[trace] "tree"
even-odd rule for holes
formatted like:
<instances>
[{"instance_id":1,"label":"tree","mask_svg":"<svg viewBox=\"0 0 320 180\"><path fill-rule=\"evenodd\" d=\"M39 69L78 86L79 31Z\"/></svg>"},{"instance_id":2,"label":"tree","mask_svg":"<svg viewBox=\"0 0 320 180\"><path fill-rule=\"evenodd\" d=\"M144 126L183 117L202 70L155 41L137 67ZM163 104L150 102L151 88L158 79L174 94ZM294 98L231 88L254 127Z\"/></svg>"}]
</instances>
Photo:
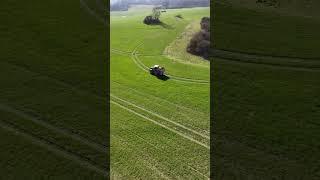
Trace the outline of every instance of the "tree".
<instances>
[{"instance_id":1,"label":"tree","mask_svg":"<svg viewBox=\"0 0 320 180\"><path fill-rule=\"evenodd\" d=\"M154 7L152 10L152 14L148 16L146 16L143 22L148 25L153 24L159 24L161 23L160 18L162 10L162 7Z\"/></svg>"},{"instance_id":2,"label":"tree","mask_svg":"<svg viewBox=\"0 0 320 180\"><path fill-rule=\"evenodd\" d=\"M159 20L159 19L161 15L161 9L163 8L159 7L154 7L152 11L152 15L153 19L158 20Z\"/></svg>"},{"instance_id":3,"label":"tree","mask_svg":"<svg viewBox=\"0 0 320 180\"><path fill-rule=\"evenodd\" d=\"M208 17L203 17L200 24L201 27L201 31L200 31L193 36L189 43L187 47L187 52L188 52L192 54L201 56L205 58L208 58L210 49L210 18Z\"/></svg>"}]
</instances>

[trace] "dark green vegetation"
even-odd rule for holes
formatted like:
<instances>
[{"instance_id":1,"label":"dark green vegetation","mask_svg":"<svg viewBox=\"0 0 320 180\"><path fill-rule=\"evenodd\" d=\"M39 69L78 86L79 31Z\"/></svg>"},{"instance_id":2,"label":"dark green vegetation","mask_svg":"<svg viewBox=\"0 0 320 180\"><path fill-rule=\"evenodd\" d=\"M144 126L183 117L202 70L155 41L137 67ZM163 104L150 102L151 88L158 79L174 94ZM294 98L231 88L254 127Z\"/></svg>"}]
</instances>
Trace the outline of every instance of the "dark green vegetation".
<instances>
[{"instance_id":1,"label":"dark green vegetation","mask_svg":"<svg viewBox=\"0 0 320 180\"><path fill-rule=\"evenodd\" d=\"M236 51L250 53L278 56L298 57L307 58L320 59L320 54L319 50L320 44L320 33L320 20L315 18L285 16L277 12L258 11L251 8L238 8L234 6L216 3L215 8L215 14L217 14L214 21L214 26L217 27L214 32L214 37L216 48Z\"/></svg>"},{"instance_id":2,"label":"dark green vegetation","mask_svg":"<svg viewBox=\"0 0 320 180\"><path fill-rule=\"evenodd\" d=\"M210 34L210 18L208 17L203 17L200 24L201 30L195 34L194 35L191 39L186 49L189 53L207 58L209 57L210 47L210 39L211 41Z\"/></svg>"},{"instance_id":3,"label":"dark green vegetation","mask_svg":"<svg viewBox=\"0 0 320 180\"><path fill-rule=\"evenodd\" d=\"M216 172L215 177L219 179L286 179L290 180L299 179L311 180L320 178L319 160L320 156L320 123L320 101L319 94L320 90L319 45L319 35L320 21L315 18L298 17L261 11L257 9L225 5L216 3L215 8L214 31L215 47L225 49L226 52L216 54L221 58L213 58L213 68L214 116L214 142L215 149L214 164ZM301 57L298 59L273 57L269 56L290 56ZM258 56L253 56L249 53L261 54ZM245 53L239 54L234 52L243 52Z\"/></svg>"},{"instance_id":4,"label":"dark green vegetation","mask_svg":"<svg viewBox=\"0 0 320 180\"><path fill-rule=\"evenodd\" d=\"M1 42L0 55L0 77L1 81L0 96L0 129L1 145L0 179L76 179L80 177L84 179L102 179L106 176L107 162L107 116L106 112L107 106L105 89L107 80L106 61L106 39L105 35L106 27L94 21L87 11L71 1L44 1L36 0L29 3L23 3L19 1L5 1L1 3L0 10L1 14L0 18L2 23L0 30ZM90 4L97 9L101 6L95 3Z\"/></svg>"},{"instance_id":5,"label":"dark green vegetation","mask_svg":"<svg viewBox=\"0 0 320 180\"><path fill-rule=\"evenodd\" d=\"M144 21L143 22L148 25L156 24L160 24L161 23L160 18L162 11L165 11L161 8L163 7L153 7L152 12L152 14L145 17Z\"/></svg>"},{"instance_id":6,"label":"dark green vegetation","mask_svg":"<svg viewBox=\"0 0 320 180\"><path fill-rule=\"evenodd\" d=\"M198 27L202 17L209 16L209 8L175 9L171 9L161 15L162 25L144 25L143 18L151 13L152 7L142 6L133 8L126 12L111 12L111 129L111 174L113 179L208 179L209 171L209 64L192 63L202 60L176 61L168 58L164 52L167 46L178 38L190 23L197 21ZM157 64L165 67L170 79L163 81L149 74L147 68ZM176 18L176 14L181 14L185 19ZM185 47L178 50L185 51Z\"/></svg>"}]
</instances>

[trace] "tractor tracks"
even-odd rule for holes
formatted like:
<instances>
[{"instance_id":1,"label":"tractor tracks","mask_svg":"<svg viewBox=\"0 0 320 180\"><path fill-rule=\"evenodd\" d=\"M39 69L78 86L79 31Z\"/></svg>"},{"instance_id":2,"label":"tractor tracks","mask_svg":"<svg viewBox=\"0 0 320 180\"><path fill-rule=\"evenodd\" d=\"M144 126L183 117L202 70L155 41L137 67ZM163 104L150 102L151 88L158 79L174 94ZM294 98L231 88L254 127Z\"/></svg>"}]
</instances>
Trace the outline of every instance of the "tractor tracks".
<instances>
[{"instance_id":1,"label":"tractor tracks","mask_svg":"<svg viewBox=\"0 0 320 180\"><path fill-rule=\"evenodd\" d=\"M200 111L195 111L194 109L187 107L184 106L179 104L174 103L171 101L161 98L160 98L157 96L151 94L145 93L140 92L139 90L126 85L120 83L115 81L112 81L112 83L114 83L118 85L118 86L122 86L126 88L126 89L130 89L130 91L132 91L139 95L143 97L149 96L151 98L156 99L156 101L161 101L165 103L165 104L169 104L180 109L184 111L193 112L194 112L196 116L197 115L201 114L204 115L208 115L206 114L202 114L202 112Z\"/></svg>"},{"instance_id":2,"label":"tractor tracks","mask_svg":"<svg viewBox=\"0 0 320 180\"><path fill-rule=\"evenodd\" d=\"M0 104L0 110L2 110L16 115L22 118L30 121L36 124L45 128L53 131L59 134L72 138L72 139L80 142L98 151L103 153L107 152L107 147L103 145L96 143L85 138L77 134L71 132L65 129L59 128L47 122L31 116L26 114L23 112L3 104Z\"/></svg>"},{"instance_id":3,"label":"tractor tracks","mask_svg":"<svg viewBox=\"0 0 320 180\"><path fill-rule=\"evenodd\" d=\"M89 161L87 157L82 157L74 153L68 151L62 147L49 141L45 139L34 135L21 129L7 123L0 121L0 127L5 130L26 139L39 146L53 153L70 160L88 169L98 173L106 177L108 177L109 174L107 170L98 166L93 162ZM90 147L97 151L105 153L108 147L104 145L95 142L91 140L76 133L74 133L65 128L57 127L45 121L29 115L24 112L4 104L0 104L0 110L10 113L14 114L20 118L28 120L33 123L43 127L45 129L51 130L58 134L69 137L72 139ZM60 85L71 87L73 91L89 94L96 98L106 101L106 98L105 98L75 87L62 81L45 75L48 78L52 79ZM183 134L176 131L176 135L177 134L181 136L207 148L210 147ZM84 0L80 0L80 5L87 9L89 13L95 16L93 11L87 6ZM164 125L155 123L156 124L168 130L170 129ZM128 112L135 112L130 109L125 107ZM105 22L103 18L100 18L101 22ZM175 132L175 130L173 129L170 131ZM29 68L25 70L30 71ZM35 73L41 75L40 73ZM137 114L142 114L138 113Z\"/></svg>"},{"instance_id":4,"label":"tractor tracks","mask_svg":"<svg viewBox=\"0 0 320 180\"><path fill-rule=\"evenodd\" d=\"M116 105L121 108L130 112L144 119L149 121L170 131L180 136L197 144L209 150L210 148L210 146L203 143L188 136L174 129L160 123L155 120L148 117L137 112L136 111L129 108L120 104L121 103L116 102L112 100L110 100L111 103Z\"/></svg>"},{"instance_id":5,"label":"tractor tracks","mask_svg":"<svg viewBox=\"0 0 320 180\"><path fill-rule=\"evenodd\" d=\"M251 64L262 65L276 68L280 68L293 70L312 71L320 71L320 59L296 58L288 57L276 56L266 55L262 55L250 53L245 53L228 50L216 49L212 49L213 58L221 58L221 59L235 62Z\"/></svg>"},{"instance_id":6,"label":"tractor tracks","mask_svg":"<svg viewBox=\"0 0 320 180\"><path fill-rule=\"evenodd\" d=\"M104 176L104 177L108 177L109 174L107 170L100 167L87 160L85 160L85 158L75 154L71 152L69 152L58 146L52 143L34 136L15 127L6 123L1 122L0 120L0 127L5 130L19 136L24 138L39 146L40 146L57 155L65 158L77 163L78 164L83 167L96 172Z\"/></svg>"},{"instance_id":7,"label":"tractor tracks","mask_svg":"<svg viewBox=\"0 0 320 180\"><path fill-rule=\"evenodd\" d=\"M193 171L197 174L198 174L206 178L207 179L209 179L209 177L205 174L199 170L192 166L194 164L189 165L188 163L183 162L183 160L178 159L178 161L183 167L184 168L188 168ZM171 151L166 148L161 148L161 149L156 146L152 144L142 137L138 136L133 132L129 132L131 133L135 136L136 136L144 142L150 146L156 148L165 154L167 153L169 154L173 152ZM122 143L126 145L128 147L132 147L132 149L133 149L137 148L131 144L128 143L128 141L120 136L119 136L116 138L122 139ZM154 166L148 161L152 160L154 163L152 164L155 164L159 162L155 159L149 156L147 157L151 158L146 160L142 159L147 165L149 165ZM144 155L142 156L146 156L145 155L144 149L139 148L134 152L138 152ZM170 161L171 159L167 156L166 156L163 158ZM162 174L166 174L164 173L162 172ZM138 154L137 156L139 156ZM120 141L121 143L121 140Z\"/></svg>"},{"instance_id":8,"label":"tractor tracks","mask_svg":"<svg viewBox=\"0 0 320 180\"><path fill-rule=\"evenodd\" d=\"M140 43L136 46L132 52L131 56L136 65L142 69L143 70L147 72L148 72L149 67L148 67L142 63L142 62L138 56L137 52L139 47L143 45L142 41L141 43ZM208 84L211 82L209 81L196 79L186 78L175 76L168 74L166 75L171 79L175 80L176 81L192 83L203 84Z\"/></svg>"},{"instance_id":9,"label":"tractor tracks","mask_svg":"<svg viewBox=\"0 0 320 180\"><path fill-rule=\"evenodd\" d=\"M213 57L220 58L224 60L228 60L234 62L245 63L249 64L262 65L276 68L280 68L294 70L306 71L310 71L314 72L316 71L320 71L320 59L308 58L298 58L279 56L266 55L250 53L238 52L230 50L218 49L214 48L212 51ZM210 83L209 81L192 79L179 77L170 75L169 77L177 81L187 82L200 83L206 83L204 84ZM96 12L89 8L85 2L85 0L80 0L80 4L93 16L100 22L106 22L102 18L98 16ZM142 69L143 65L140 60L137 53L135 51L134 55L135 61L138 67ZM111 49L111 52L122 54L128 54L131 52L127 52ZM101 0L96 0L97 2Z\"/></svg>"},{"instance_id":10,"label":"tractor tracks","mask_svg":"<svg viewBox=\"0 0 320 180\"><path fill-rule=\"evenodd\" d=\"M116 100L110 100L110 104L111 103L141 118L150 122L167 130L191 142L201 146L208 150L210 150L210 145L207 145L208 142L205 143L190 136L190 133L181 132L175 126L176 126L181 127L186 130L193 133L198 135L207 140L209 140L209 137L205 135L190 129L178 123L171 121L164 117L153 112L149 111L146 109L138 106L132 103L122 99L113 95L110 96ZM158 117L163 120L167 120L174 125L176 125L173 127L169 127L169 126L159 122L159 121L149 117L149 115L145 115L130 107L127 106L129 105L148 113L149 114ZM209 179L209 177L201 172L197 169L187 164L186 163L187 168L206 178L207 179ZM145 143L157 149L157 147L154 147L156 145L151 144L140 136L139 139L142 139ZM137 136L136 134L133 135Z\"/></svg>"},{"instance_id":11,"label":"tractor tracks","mask_svg":"<svg viewBox=\"0 0 320 180\"><path fill-rule=\"evenodd\" d=\"M206 135L191 129L179 123L173 121L165 117L154 112L148 110L135 104L120 98L112 94L110 95L113 99L114 98L127 104L139 109L155 116L163 120L171 123L181 128L198 135L208 140L210 139L210 137Z\"/></svg>"},{"instance_id":12,"label":"tractor tracks","mask_svg":"<svg viewBox=\"0 0 320 180\"><path fill-rule=\"evenodd\" d=\"M80 6L81 6L92 16L98 21L103 24L103 25L108 26L108 24L106 18L104 18L100 16L94 11L89 7L85 1L86 0L79 0L80 2Z\"/></svg>"},{"instance_id":13,"label":"tractor tracks","mask_svg":"<svg viewBox=\"0 0 320 180\"><path fill-rule=\"evenodd\" d=\"M61 134L71 138L93 148L94 149L100 152L106 152L107 148L105 145L99 144L93 141L88 139L87 137L83 137L77 134L75 134L66 129L59 128L39 119L26 114L24 112L2 104L0 107L1 110L17 115L19 117L26 119L47 129L49 129L57 133L57 134ZM19 66L20 65L13 65L23 70L37 75L43 77L50 79L62 86L66 87L77 93L81 94L85 94L98 100L104 101L107 99L105 98L85 90L79 89L67 83L51 77L38 73L29 70ZM131 106L134 104L139 109L143 110L148 113L160 118L173 124L188 131L206 138L204 139L208 139L208 136L196 131L189 128L183 125L168 119L162 116L144 108L142 108L135 104L128 101L122 101ZM204 147L209 148L209 146L199 141L189 137L189 135L186 135L172 128L168 128L168 127L158 122L154 123L164 128L170 131L170 130L183 137ZM130 112L135 112L134 114L138 115L135 111L125 106L125 109ZM153 120L150 122L156 122L152 119L143 115L142 115L143 118L149 120ZM141 113L138 113L140 117L141 117ZM117 97L114 94L113 97ZM120 99L119 97L116 98Z\"/></svg>"},{"instance_id":14,"label":"tractor tracks","mask_svg":"<svg viewBox=\"0 0 320 180\"><path fill-rule=\"evenodd\" d=\"M138 47L139 47L144 44L143 43L139 43L134 49L132 52L123 51L115 49L111 49L111 52L123 55L130 55L133 61L137 66L138 67L142 70L146 72L148 72L149 67L142 63L141 59L139 57L140 55L144 56L142 54L138 54L137 51L138 51ZM193 83L202 84L209 84L210 82L211 81L196 79L186 78L172 75L168 74L167 75L168 77L173 80L181 82Z\"/></svg>"},{"instance_id":15,"label":"tractor tracks","mask_svg":"<svg viewBox=\"0 0 320 180\"><path fill-rule=\"evenodd\" d=\"M203 146L204 145L208 148L209 148L209 146L204 144L208 144L210 143L210 137L207 135L185 126L184 125L169 119L165 117L147 109L137 105L129 101L123 99L111 93L111 97L110 102L119 106L123 109L124 109L132 113L152 122L157 125L161 126L161 127L165 126L165 128L169 130L174 129L174 133L175 133L183 137L188 139L198 144ZM151 119L150 116L156 117L152 119ZM147 114L142 114L142 112L143 112ZM139 111L143 111L141 112L137 112ZM159 120L154 120L157 119Z\"/></svg>"},{"instance_id":16,"label":"tractor tracks","mask_svg":"<svg viewBox=\"0 0 320 180\"><path fill-rule=\"evenodd\" d=\"M83 142L89 146L103 152L107 146L99 143L95 143L94 141L88 139L88 137L83 137L79 135L70 132L69 130L58 128L46 122L28 115L22 111L18 110L17 110L6 105L1 105L0 103L0 110L2 110L15 114L20 117L28 119L34 122L35 123L52 130L61 133L74 139ZM56 83L69 89L80 94L88 95L89 96L100 101L106 101L107 99L106 97L102 97L91 92L85 91L87 90L80 89L58 79L53 78L42 74L40 73L36 73L18 65L12 64L18 68L22 68L21 69L30 73L33 73L38 75L52 80ZM138 108L141 109L153 115L161 118L166 121L170 122L184 129L188 129L188 131L192 132L200 136L205 137L205 139L209 139L209 136L206 135L191 129L181 124L168 119L156 113L141 107ZM126 104L138 106L133 103L128 101L124 101ZM115 98L122 99L122 98L112 95Z\"/></svg>"},{"instance_id":17,"label":"tractor tracks","mask_svg":"<svg viewBox=\"0 0 320 180\"><path fill-rule=\"evenodd\" d=\"M141 46L143 44L138 44L134 51L130 52L126 52L118 50L112 49L111 48L111 52L112 52L120 54L131 54L131 56L135 64L141 69L147 72L149 68L144 65L139 58L136 52L137 51L137 47ZM202 84L209 84L210 82L211 81L197 79L185 78L172 75L168 74L167 76L171 79L176 81L183 82L193 83ZM105 25L108 25L106 21L102 18L85 3L85 0L80 0L80 5L82 5L87 11L90 14L97 19L97 20ZM97 1L98 3L98 0Z\"/></svg>"}]
</instances>

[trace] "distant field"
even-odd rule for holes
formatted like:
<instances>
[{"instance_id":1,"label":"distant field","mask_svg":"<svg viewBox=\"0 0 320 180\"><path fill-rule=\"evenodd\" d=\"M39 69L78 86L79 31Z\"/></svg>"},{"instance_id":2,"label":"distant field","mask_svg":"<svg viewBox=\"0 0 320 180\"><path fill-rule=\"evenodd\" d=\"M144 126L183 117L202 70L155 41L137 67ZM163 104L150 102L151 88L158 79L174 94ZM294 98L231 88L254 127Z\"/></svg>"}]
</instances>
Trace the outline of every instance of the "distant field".
<instances>
[{"instance_id":1,"label":"distant field","mask_svg":"<svg viewBox=\"0 0 320 180\"><path fill-rule=\"evenodd\" d=\"M163 25L148 26L142 23L145 16L151 13L150 5L131 8L128 12L111 12L111 129L111 174L113 179L208 179L209 173L209 64L197 65L188 59L177 61L170 59L163 53L166 47L176 40L185 30L186 26L196 21L200 22L202 16L209 16L209 8L171 9L162 15ZM166 81L160 80L146 72L148 67L155 65L159 64L165 67L170 79ZM180 13L185 19L179 19L174 16ZM186 51L181 47L178 51ZM203 61L199 57L196 61ZM174 58L178 58L176 53Z\"/></svg>"},{"instance_id":2,"label":"distant field","mask_svg":"<svg viewBox=\"0 0 320 180\"><path fill-rule=\"evenodd\" d=\"M252 8L240 8L235 5L228 5L216 3L214 13L217 14L214 21L215 26L214 37L214 43L216 48L242 52L276 56L299 57L313 59L319 59L320 57L319 49L320 43L317 39L320 39L320 21L317 19L304 17L285 15L281 15L281 13L267 11L267 12Z\"/></svg>"},{"instance_id":3,"label":"distant field","mask_svg":"<svg viewBox=\"0 0 320 180\"><path fill-rule=\"evenodd\" d=\"M214 175L218 179L309 179L319 179L320 175L319 162L320 155L319 136L320 102L319 98L320 86L319 52L318 31L320 23L318 19L283 15L235 5L229 5L217 4L215 8L214 31L214 38L215 48L225 50L215 52L217 57L212 59L213 63L212 75L214 80L213 86L215 114L215 126L213 130L216 150L214 160L217 173Z\"/></svg>"},{"instance_id":4,"label":"distant field","mask_svg":"<svg viewBox=\"0 0 320 180\"><path fill-rule=\"evenodd\" d=\"M107 75L105 68L107 64L105 60L106 54L106 49L105 27L94 20L86 10L77 6L73 3L64 1L47 2L36 0L31 3L23 3L16 1L3 1L0 8L2 25L0 29L1 39L0 76L1 82L0 101L1 162L1 179L76 179L80 177L87 179L103 179L107 174L106 170L107 166L107 121L105 94ZM92 6L99 7L95 2Z\"/></svg>"},{"instance_id":5,"label":"distant field","mask_svg":"<svg viewBox=\"0 0 320 180\"><path fill-rule=\"evenodd\" d=\"M232 5L236 7L239 7L253 9L260 11L270 12L274 12L284 14L296 16L313 17L319 19L320 17L319 6L320 8L320 1L314 0L260 0L260 3L256 3L259 1L257 0L221 0L220 3Z\"/></svg>"}]
</instances>

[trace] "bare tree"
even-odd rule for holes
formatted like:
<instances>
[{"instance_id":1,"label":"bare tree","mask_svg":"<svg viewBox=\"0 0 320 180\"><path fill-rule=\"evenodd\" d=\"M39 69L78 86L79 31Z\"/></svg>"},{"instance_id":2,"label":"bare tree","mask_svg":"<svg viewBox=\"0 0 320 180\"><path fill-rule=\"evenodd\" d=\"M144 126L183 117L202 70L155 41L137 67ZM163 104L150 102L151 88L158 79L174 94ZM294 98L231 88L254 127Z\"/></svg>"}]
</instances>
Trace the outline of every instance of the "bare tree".
<instances>
[{"instance_id":1,"label":"bare tree","mask_svg":"<svg viewBox=\"0 0 320 180\"><path fill-rule=\"evenodd\" d=\"M152 11L152 15L153 19L158 20L159 20L159 19L161 15L161 9L163 8L159 7L154 7Z\"/></svg>"}]
</instances>

